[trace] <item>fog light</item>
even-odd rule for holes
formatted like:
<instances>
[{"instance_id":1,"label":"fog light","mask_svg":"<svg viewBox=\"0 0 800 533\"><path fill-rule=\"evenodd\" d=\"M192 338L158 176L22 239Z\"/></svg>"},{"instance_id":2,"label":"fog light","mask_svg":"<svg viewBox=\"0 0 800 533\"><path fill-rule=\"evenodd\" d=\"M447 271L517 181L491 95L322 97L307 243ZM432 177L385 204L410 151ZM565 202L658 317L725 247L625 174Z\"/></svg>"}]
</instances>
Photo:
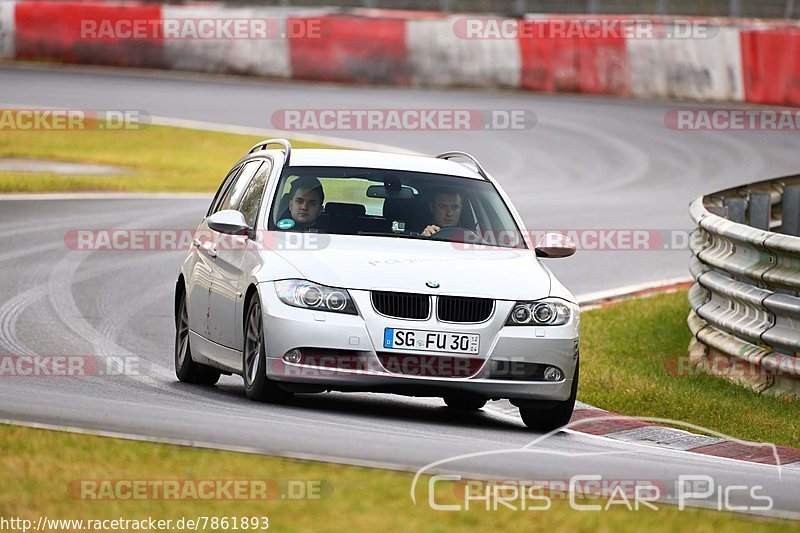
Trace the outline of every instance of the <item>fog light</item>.
<instances>
[{"instance_id":1,"label":"fog light","mask_svg":"<svg viewBox=\"0 0 800 533\"><path fill-rule=\"evenodd\" d=\"M303 355L299 349L293 349L285 354L283 357L284 361L290 363L295 364L300 364L303 360Z\"/></svg>"},{"instance_id":2,"label":"fog light","mask_svg":"<svg viewBox=\"0 0 800 533\"><path fill-rule=\"evenodd\" d=\"M563 379L563 373L558 367L549 366L545 369L544 376L544 381L559 381Z\"/></svg>"}]
</instances>

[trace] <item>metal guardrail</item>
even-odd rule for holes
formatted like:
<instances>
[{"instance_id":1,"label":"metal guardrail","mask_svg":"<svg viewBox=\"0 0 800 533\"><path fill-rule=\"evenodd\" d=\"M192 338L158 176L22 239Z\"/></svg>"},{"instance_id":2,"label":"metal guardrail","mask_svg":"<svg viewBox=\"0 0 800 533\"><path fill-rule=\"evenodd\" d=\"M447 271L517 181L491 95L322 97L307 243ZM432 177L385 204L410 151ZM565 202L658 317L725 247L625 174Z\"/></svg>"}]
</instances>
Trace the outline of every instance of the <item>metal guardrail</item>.
<instances>
[{"instance_id":1,"label":"metal guardrail","mask_svg":"<svg viewBox=\"0 0 800 533\"><path fill-rule=\"evenodd\" d=\"M752 184L700 197L690 204L690 214L697 226L690 244L693 255L689 267L695 282L688 293L691 307L688 323L693 335L689 348L691 363L712 373L742 384L760 392L775 394L800 394L800 236L800 176L792 176Z\"/></svg>"}]
</instances>

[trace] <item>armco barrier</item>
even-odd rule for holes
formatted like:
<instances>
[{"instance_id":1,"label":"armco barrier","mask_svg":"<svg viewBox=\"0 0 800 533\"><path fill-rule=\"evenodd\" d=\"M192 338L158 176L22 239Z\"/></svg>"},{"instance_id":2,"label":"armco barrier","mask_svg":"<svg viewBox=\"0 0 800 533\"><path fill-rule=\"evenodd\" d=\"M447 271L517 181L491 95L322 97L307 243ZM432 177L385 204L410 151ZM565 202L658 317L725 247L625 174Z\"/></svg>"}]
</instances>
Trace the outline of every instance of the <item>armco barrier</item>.
<instances>
[{"instance_id":1,"label":"armco barrier","mask_svg":"<svg viewBox=\"0 0 800 533\"><path fill-rule=\"evenodd\" d=\"M584 38L566 35L560 36L556 26L564 23L564 17L556 21L526 19L525 24L536 24L547 37L520 37L519 42L521 58L521 71L520 88L546 92L569 92L625 96L629 95L630 77L629 62L625 39L616 35L593 38ZM575 17L581 21L587 17Z\"/></svg>"},{"instance_id":2,"label":"armco barrier","mask_svg":"<svg viewBox=\"0 0 800 533\"><path fill-rule=\"evenodd\" d=\"M645 98L674 98L699 100L743 101L744 95L739 29L733 27L722 26L713 38L703 39L629 39L626 43L631 76L630 83L632 96Z\"/></svg>"},{"instance_id":3,"label":"armco barrier","mask_svg":"<svg viewBox=\"0 0 800 533\"><path fill-rule=\"evenodd\" d=\"M289 79L408 86L459 87L495 87L538 91L596 94L643 98L667 98L800 105L800 22L700 18L712 28L704 38L663 38L686 24L686 19L652 16L527 15L522 19L490 18L495 22L517 24L519 35L463 36L467 18L472 22L488 17L374 9L237 7L211 3L165 4L126 2L73 2L0 0L0 59L18 59L242 74ZM111 36L87 38L81 34L82 24L136 20L157 21L191 19L268 19L282 29L311 20L321 28L321 34L263 39L171 39L154 30L144 38L130 39ZM581 35L599 23L635 20L652 26L654 38L640 38L613 31L599 36ZM534 24L546 37L526 32ZM579 32L563 33L563 28L576 26Z\"/></svg>"},{"instance_id":4,"label":"armco barrier","mask_svg":"<svg viewBox=\"0 0 800 533\"><path fill-rule=\"evenodd\" d=\"M697 225L691 244L690 271L696 282L688 293L691 307L688 323L693 335L689 349L691 362L713 373L743 384L755 390L777 395L800 393L800 277L800 226L800 175L756 183L698 198L690 206L690 215Z\"/></svg>"},{"instance_id":5,"label":"armco barrier","mask_svg":"<svg viewBox=\"0 0 800 533\"><path fill-rule=\"evenodd\" d=\"M742 61L744 72L746 99L749 102L771 104L800 105L800 27L786 24L752 29L744 29L740 31L742 48Z\"/></svg>"},{"instance_id":6,"label":"armco barrier","mask_svg":"<svg viewBox=\"0 0 800 533\"><path fill-rule=\"evenodd\" d=\"M416 85L428 85L440 87L499 87L520 88L521 62L519 43L514 39L466 39L459 36L456 26L464 16L453 16L439 19L423 19L409 20L407 24L406 40L411 71L411 84Z\"/></svg>"},{"instance_id":7,"label":"armco barrier","mask_svg":"<svg viewBox=\"0 0 800 533\"><path fill-rule=\"evenodd\" d=\"M162 6L155 4L110 4L95 2L78 3L64 2L31 2L23 1L15 3L15 58L30 60L52 60L70 63L108 65L134 67L167 68L162 52L162 39L158 31L140 39L124 39L109 37L87 39L82 36L82 28L87 22L99 24L105 20L113 24L121 20L134 20L157 21L162 19Z\"/></svg>"},{"instance_id":8,"label":"armco barrier","mask_svg":"<svg viewBox=\"0 0 800 533\"><path fill-rule=\"evenodd\" d=\"M399 18L340 15L329 15L322 18L321 24L322 30L321 35L289 39L292 74L293 79L324 81L397 85L408 85L411 75L406 47L406 20Z\"/></svg>"},{"instance_id":9,"label":"armco barrier","mask_svg":"<svg viewBox=\"0 0 800 533\"><path fill-rule=\"evenodd\" d=\"M235 39L221 40L180 39L165 41L163 46L164 60L171 69L180 70L235 74L245 74L283 78L291 78L291 69L288 44L286 39ZM164 5L162 17L166 20L204 19L241 18L265 18L267 13L257 8L238 8L214 5L189 6L175 5ZM287 16L269 12L269 16L280 27L280 31L285 31Z\"/></svg>"}]
</instances>

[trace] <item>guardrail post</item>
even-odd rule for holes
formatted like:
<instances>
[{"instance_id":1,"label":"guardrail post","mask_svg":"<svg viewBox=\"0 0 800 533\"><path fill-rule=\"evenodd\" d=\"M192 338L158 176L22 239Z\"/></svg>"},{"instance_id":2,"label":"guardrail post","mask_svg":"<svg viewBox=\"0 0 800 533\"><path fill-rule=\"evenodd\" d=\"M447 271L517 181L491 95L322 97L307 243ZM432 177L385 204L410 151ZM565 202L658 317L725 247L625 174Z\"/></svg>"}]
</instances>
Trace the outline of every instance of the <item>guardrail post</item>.
<instances>
[{"instance_id":1,"label":"guardrail post","mask_svg":"<svg viewBox=\"0 0 800 533\"><path fill-rule=\"evenodd\" d=\"M726 218L731 221L737 223L745 223L746 201L744 198L727 198L722 201L727 210L727 214Z\"/></svg>"},{"instance_id":2,"label":"guardrail post","mask_svg":"<svg viewBox=\"0 0 800 533\"><path fill-rule=\"evenodd\" d=\"M781 233L794 236L800 236L800 185L785 186L782 198L782 222Z\"/></svg>"},{"instance_id":3,"label":"guardrail post","mask_svg":"<svg viewBox=\"0 0 800 533\"><path fill-rule=\"evenodd\" d=\"M751 193L748 208L748 218L749 226L764 230L769 231L770 225L771 198L769 194L763 193Z\"/></svg>"}]
</instances>

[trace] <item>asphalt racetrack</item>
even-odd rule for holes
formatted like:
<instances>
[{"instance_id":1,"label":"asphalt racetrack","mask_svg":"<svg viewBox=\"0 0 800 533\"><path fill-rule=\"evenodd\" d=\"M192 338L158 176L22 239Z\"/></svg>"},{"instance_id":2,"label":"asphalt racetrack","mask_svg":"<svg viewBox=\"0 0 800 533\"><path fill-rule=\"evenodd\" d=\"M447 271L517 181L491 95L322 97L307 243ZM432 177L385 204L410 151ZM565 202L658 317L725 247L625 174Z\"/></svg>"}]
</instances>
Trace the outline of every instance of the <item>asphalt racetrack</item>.
<instances>
[{"instance_id":1,"label":"asphalt racetrack","mask_svg":"<svg viewBox=\"0 0 800 533\"><path fill-rule=\"evenodd\" d=\"M776 511L800 513L797 492L800 470L745 463L613 441L572 432L550 436L521 453L520 448L540 436L525 430L519 418L488 408L476 414L454 414L439 400L368 394L299 395L288 407L247 402L240 377L224 377L214 389L179 384L173 374L173 290L183 252L75 252L64 246L64 233L75 228L194 228L207 208L208 198L0 200L0 352L10 354L77 354L140 358L141 375L112 377L5 379L0 384L0 418L165 439L254 452L414 470L434 462L464 455L436 466L433 470L483 476L564 479L577 472L619 479L675 480L680 474L709 474L720 484L761 484L774 499ZM0 67L0 102L5 104L102 109L142 109L150 115L271 129L270 116L280 108L448 108L532 110L539 120L533 129L518 131L325 131L325 135L387 144L430 154L456 149L473 153L510 193L530 228L690 230L687 206L698 195L730 186L798 172L799 135L794 132L691 132L665 128L664 113L683 105L580 97L556 97L512 92L405 90L92 70ZM621 251L579 251L573 258L547 262L571 291L582 294L687 275L688 249L675 250Z\"/></svg>"}]
</instances>

